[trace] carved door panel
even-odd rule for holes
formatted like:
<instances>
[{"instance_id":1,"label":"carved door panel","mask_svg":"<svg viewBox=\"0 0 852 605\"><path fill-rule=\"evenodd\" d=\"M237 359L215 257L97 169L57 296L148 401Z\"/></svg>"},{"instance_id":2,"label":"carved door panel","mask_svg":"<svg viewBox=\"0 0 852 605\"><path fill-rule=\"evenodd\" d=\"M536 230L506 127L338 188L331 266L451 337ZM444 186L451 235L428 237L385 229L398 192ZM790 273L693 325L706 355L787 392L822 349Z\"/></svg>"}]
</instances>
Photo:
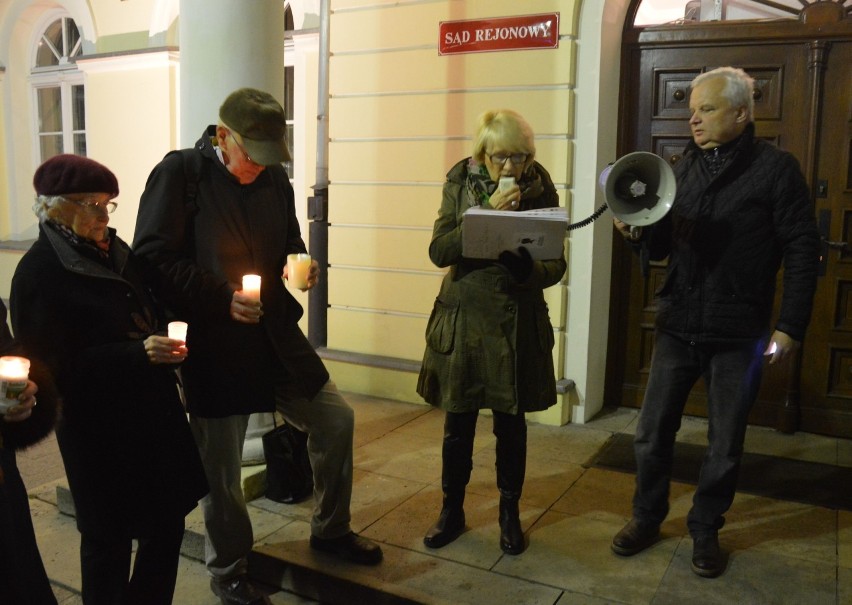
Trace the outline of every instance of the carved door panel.
<instances>
[{"instance_id":1,"label":"carved door panel","mask_svg":"<svg viewBox=\"0 0 852 605\"><path fill-rule=\"evenodd\" d=\"M622 120L620 154L638 150L649 150L675 164L689 139L689 82L701 72L728 64L744 68L755 80L755 119L757 135L796 155L808 180L826 179L825 198L816 199L815 212L830 224L830 241L848 242L849 250L831 249L826 256L826 276L821 278L811 329L805 343L800 384L797 364L766 367L761 389L750 422L771 426L796 425L789 418L801 385L801 427L811 431L852 436L852 416L844 429L838 429L838 417L852 397L852 174L850 166L850 63L849 44L836 43L820 56L826 59L825 82L826 98L821 100L813 79L815 51L806 39L781 41L763 36L742 35L735 41L712 34L706 36L693 30L690 40L628 44L624 57ZM607 403L640 407L653 348L654 294L664 277L665 263L653 266L646 280L639 274L638 263L621 239L616 237L614 253L614 279L609 363L611 380L607 383ZM706 399L702 384L697 384L687 404L686 414L706 415ZM822 116L820 144L810 135L815 129L814 116Z\"/></svg>"},{"instance_id":2,"label":"carved door panel","mask_svg":"<svg viewBox=\"0 0 852 605\"><path fill-rule=\"evenodd\" d=\"M852 437L852 41L845 43L833 43L826 50L824 86L825 92L821 100L821 121L813 172L817 218L825 240L821 262L821 276L810 327L803 348L801 380L801 428L806 431Z\"/></svg>"}]
</instances>

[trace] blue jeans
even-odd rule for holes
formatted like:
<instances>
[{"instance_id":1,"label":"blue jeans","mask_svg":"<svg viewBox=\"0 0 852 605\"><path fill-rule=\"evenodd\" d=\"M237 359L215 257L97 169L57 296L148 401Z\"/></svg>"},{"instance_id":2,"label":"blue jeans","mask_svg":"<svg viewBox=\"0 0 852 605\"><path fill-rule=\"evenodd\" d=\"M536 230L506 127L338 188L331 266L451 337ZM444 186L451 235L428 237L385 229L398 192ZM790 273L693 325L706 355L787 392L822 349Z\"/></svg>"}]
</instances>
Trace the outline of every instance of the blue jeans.
<instances>
[{"instance_id":1,"label":"blue jeans","mask_svg":"<svg viewBox=\"0 0 852 605\"><path fill-rule=\"evenodd\" d=\"M764 338L742 343L694 344L658 330L644 400L634 441L634 449L638 467L633 506L634 517L642 523L659 525L667 516L674 443L688 395L699 377L703 377L707 387L708 443L691 509L687 518L688 531L694 537L716 531L724 525L724 513L729 509L734 497L749 413L757 395L762 372L762 355L766 342Z\"/></svg>"}]
</instances>

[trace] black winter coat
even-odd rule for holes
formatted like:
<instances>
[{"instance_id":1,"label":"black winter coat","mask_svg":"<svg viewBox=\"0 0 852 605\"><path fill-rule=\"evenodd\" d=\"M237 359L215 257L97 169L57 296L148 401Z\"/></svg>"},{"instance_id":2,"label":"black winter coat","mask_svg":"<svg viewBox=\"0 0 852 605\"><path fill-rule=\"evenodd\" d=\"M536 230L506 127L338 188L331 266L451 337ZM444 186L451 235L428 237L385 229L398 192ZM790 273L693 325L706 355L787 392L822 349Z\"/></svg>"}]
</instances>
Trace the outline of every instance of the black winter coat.
<instances>
[{"instance_id":1,"label":"black winter coat","mask_svg":"<svg viewBox=\"0 0 852 605\"><path fill-rule=\"evenodd\" d=\"M0 603L22 605L53 605L57 603L47 577L37 545L31 517L27 492L17 467L15 452L38 442L52 431L56 418L58 400L50 378L43 366L25 352L13 340L6 323L7 309L0 300L0 355L26 356L31 360L30 377L38 386L37 404L32 410L30 417L20 422L6 422L0 415Z\"/></svg>"},{"instance_id":2,"label":"black winter coat","mask_svg":"<svg viewBox=\"0 0 852 605\"><path fill-rule=\"evenodd\" d=\"M666 278L658 293L659 303L655 326L687 340L702 342L733 342L765 337L773 308L777 272L784 260L783 293L780 312L775 328L801 342L809 321L816 284L819 249L819 238L808 188L794 156L754 137L754 125L750 124L735 145L732 156L718 175L712 176L701 156L701 150L691 141L682 160L675 166L677 193L671 212L651 230L648 244L651 258L659 260L670 257Z\"/></svg>"},{"instance_id":3,"label":"black winter coat","mask_svg":"<svg viewBox=\"0 0 852 605\"><path fill-rule=\"evenodd\" d=\"M148 335L164 332L163 318L142 279L139 265L127 246L111 229L111 269L99 260L95 251L73 245L49 224L42 223L38 239L18 264L12 282L10 303L14 333L26 351L43 360L55 378L57 388L63 399L63 414L57 426L57 436L75 506L79 531L107 537L139 536L188 514L207 491L207 484L196 447L177 390L174 366L150 364L143 344Z\"/></svg>"},{"instance_id":4,"label":"black winter coat","mask_svg":"<svg viewBox=\"0 0 852 605\"><path fill-rule=\"evenodd\" d=\"M29 378L38 385L37 404L33 409L29 418L20 422L3 422L0 417L0 448L15 451L23 450L39 442L52 432L55 424L60 406L60 401L55 389L51 375L44 365L23 350L18 343L14 341L7 325L7 308L0 300L0 356L10 355L27 357L31 363Z\"/></svg>"},{"instance_id":5,"label":"black winter coat","mask_svg":"<svg viewBox=\"0 0 852 605\"><path fill-rule=\"evenodd\" d=\"M182 369L189 412L202 418L273 411L275 381L289 380L296 384L309 400L313 398L329 378L324 365L297 325L303 309L283 284L282 276L287 254L306 251L295 212L294 195L285 170L279 165L267 167L252 184L240 185L218 158L209 136L216 130L212 125L191 150L169 153L151 172L141 199L133 247L136 254L147 259L159 272L164 301L172 312L189 323L187 345L191 353ZM233 291L241 289L241 279L244 274L258 274L262 277L261 292L264 314L260 324L252 325L237 322L229 316ZM198 190L193 203L187 204L188 185Z\"/></svg>"}]
</instances>

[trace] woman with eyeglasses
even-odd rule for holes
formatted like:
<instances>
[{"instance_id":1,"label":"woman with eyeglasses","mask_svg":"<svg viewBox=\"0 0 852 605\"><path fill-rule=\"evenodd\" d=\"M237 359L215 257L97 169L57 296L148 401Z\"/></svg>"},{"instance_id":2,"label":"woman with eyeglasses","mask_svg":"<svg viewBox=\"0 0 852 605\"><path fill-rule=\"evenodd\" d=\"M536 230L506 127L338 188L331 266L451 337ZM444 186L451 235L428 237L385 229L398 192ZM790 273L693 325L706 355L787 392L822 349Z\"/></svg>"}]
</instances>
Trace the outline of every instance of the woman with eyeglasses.
<instances>
[{"instance_id":1,"label":"woman with eyeglasses","mask_svg":"<svg viewBox=\"0 0 852 605\"><path fill-rule=\"evenodd\" d=\"M179 395L175 370L188 354L183 342L165 336L165 318L145 279L145 267L108 225L119 189L115 175L106 167L86 157L64 154L49 159L36 170L33 181L37 196L34 210L39 219L39 237L18 264L11 285L10 310L14 334L26 351L47 364L64 405L56 433L74 503L81 544L82 597L86 605L111 604L169 605L172 601L186 516L207 491L206 480ZM139 543L131 570L132 539Z\"/></svg>"},{"instance_id":2,"label":"woman with eyeglasses","mask_svg":"<svg viewBox=\"0 0 852 605\"><path fill-rule=\"evenodd\" d=\"M497 261L462 257L463 214L471 207L482 206L505 211L520 211L559 206L558 195L547 171L535 159L534 135L528 123L514 110L498 110L482 113L474 136L472 157L460 161L450 170L443 188L443 199L429 248L430 259L437 267L448 268L426 329L426 348L416 390L427 402L445 411L442 456L443 504L437 522L425 533L424 544L437 549L455 540L465 530L464 497L471 474L474 436L480 409L491 409L496 440L496 468L499 503L500 549L516 556L526 548L519 516L519 501L524 483L527 440L525 413L543 410L557 402L552 354L554 336L542 290L559 282L566 269L566 259L533 260L525 248L503 251ZM498 187L505 177L514 179Z\"/></svg>"}]
</instances>

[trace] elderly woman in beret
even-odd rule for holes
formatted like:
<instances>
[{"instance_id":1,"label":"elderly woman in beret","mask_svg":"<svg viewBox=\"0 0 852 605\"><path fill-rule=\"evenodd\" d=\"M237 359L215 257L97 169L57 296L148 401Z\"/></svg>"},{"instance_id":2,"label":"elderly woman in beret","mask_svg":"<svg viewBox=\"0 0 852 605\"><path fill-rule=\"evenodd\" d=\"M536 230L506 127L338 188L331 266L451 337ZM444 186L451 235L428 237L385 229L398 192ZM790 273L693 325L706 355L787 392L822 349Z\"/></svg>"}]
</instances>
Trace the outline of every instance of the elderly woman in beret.
<instances>
[{"instance_id":1,"label":"elderly woman in beret","mask_svg":"<svg viewBox=\"0 0 852 605\"><path fill-rule=\"evenodd\" d=\"M427 532L423 541L428 548L440 548L456 539L466 527L463 503L472 468L473 443L479 410L491 409L496 440L496 470L499 501L500 547L505 553L518 555L526 548L519 517L519 501L524 481L527 440L525 412L544 410L556 402L555 377L552 356L554 337L542 290L559 282L566 268L566 259L534 260L525 248L502 251L497 261L463 257L462 238L465 211L478 206L511 212L559 206L558 195L547 171L536 161L533 131L520 115L508 109L482 113L475 133L472 157L460 161L449 171L428 252L435 266L448 268L426 329L427 344L416 390L429 403L445 411L442 457L443 506L437 521ZM497 187L503 177L513 180L509 187Z\"/></svg>"},{"instance_id":2,"label":"elderly woman in beret","mask_svg":"<svg viewBox=\"0 0 852 605\"><path fill-rule=\"evenodd\" d=\"M108 225L119 189L115 175L105 166L85 157L65 154L50 158L36 170L33 181L37 196L34 210L39 219L39 237L17 266L11 286L10 309L14 334L29 353L45 362L63 399L63 413L56 427L57 437L74 503L81 540L82 597L86 604L171 604L186 516L207 491L206 481L179 395L175 370L188 354L183 342L165 337L165 318L145 280L145 267ZM131 548L134 538L139 544L131 571Z\"/></svg>"}]
</instances>

